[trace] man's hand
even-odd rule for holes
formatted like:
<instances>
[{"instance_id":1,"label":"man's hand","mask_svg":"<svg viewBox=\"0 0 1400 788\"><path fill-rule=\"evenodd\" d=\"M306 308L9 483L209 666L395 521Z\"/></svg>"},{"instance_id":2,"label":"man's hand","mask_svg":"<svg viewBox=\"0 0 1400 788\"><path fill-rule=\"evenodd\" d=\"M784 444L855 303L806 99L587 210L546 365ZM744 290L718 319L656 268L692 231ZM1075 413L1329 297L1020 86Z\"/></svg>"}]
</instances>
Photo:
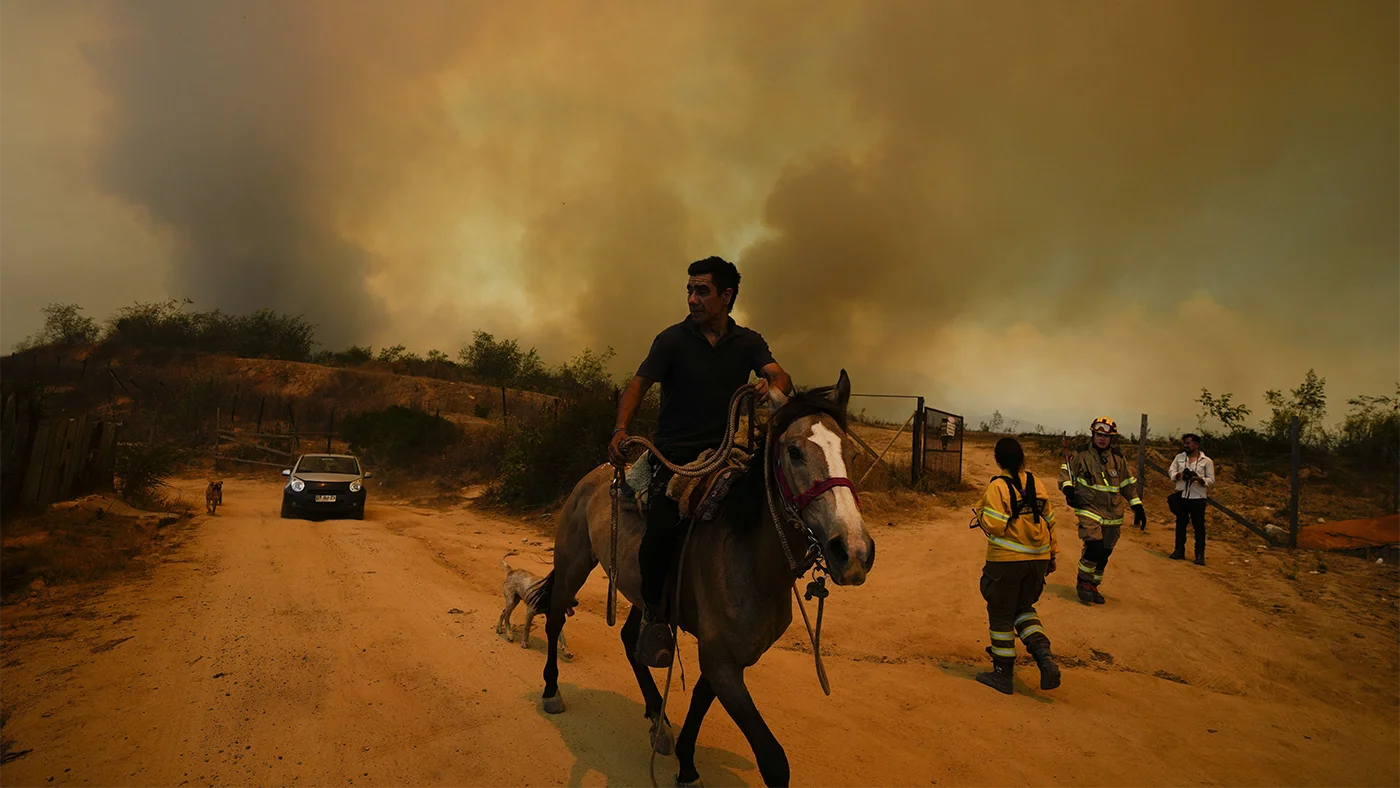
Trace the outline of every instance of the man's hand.
<instances>
[{"instance_id":1,"label":"man's hand","mask_svg":"<svg viewBox=\"0 0 1400 788\"><path fill-rule=\"evenodd\" d=\"M629 437L624 430L619 429L613 433L612 437L608 446L608 453L609 459L612 465L619 470L625 471L625 467L626 459L621 450L621 443Z\"/></svg>"},{"instance_id":2,"label":"man's hand","mask_svg":"<svg viewBox=\"0 0 1400 788\"><path fill-rule=\"evenodd\" d=\"M1067 506L1071 509L1079 508L1078 500L1075 491L1073 487L1067 487L1063 489Z\"/></svg>"},{"instance_id":3,"label":"man's hand","mask_svg":"<svg viewBox=\"0 0 1400 788\"><path fill-rule=\"evenodd\" d=\"M1134 524L1144 531L1145 529L1147 521L1144 508L1142 504L1133 505L1134 519Z\"/></svg>"},{"instance_id":4,"label":"man's hand","mask_svg":"<svg viewBox=\"0 0 1400 788\"><path fill-rule=\"evenodd\" d=\"M767 378L759 377L754 384L757 395L760 401L766 399L768 395L771 386Z\"/></svg>"},{"instance_id":5,"label":"man's hand","mask_svg":"<svg viewBox=\"0 0 1400 788\"><path fill-rule=\"evenodd\" d=\"M1057 561L1056 556L1052 555L1049 562L1046 572L1047 576L1052 574L1056 571L1057 567Z\"/></svg>"}]
</instances>

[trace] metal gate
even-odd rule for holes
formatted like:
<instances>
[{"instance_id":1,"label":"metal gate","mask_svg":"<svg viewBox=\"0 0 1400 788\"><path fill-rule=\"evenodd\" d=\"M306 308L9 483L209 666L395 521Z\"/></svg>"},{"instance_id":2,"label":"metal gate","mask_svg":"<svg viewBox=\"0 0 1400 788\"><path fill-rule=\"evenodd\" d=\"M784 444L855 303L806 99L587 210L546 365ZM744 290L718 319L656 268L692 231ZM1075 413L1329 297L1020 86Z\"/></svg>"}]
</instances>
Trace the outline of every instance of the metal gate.
<instances>
[{"instance_id":1,"label":"metal gate","mask_svg":"<svg viewBox=\"0 0 1400 788\"><path fill-rule=\"evenodd\" d=\"M932 408L924 407L919 422L921 427L916 436L917 443L920 444L920 478L934 478L953 487L959 486L962 479L964 420L960 415Z\"/></svg>"}]
</instances>

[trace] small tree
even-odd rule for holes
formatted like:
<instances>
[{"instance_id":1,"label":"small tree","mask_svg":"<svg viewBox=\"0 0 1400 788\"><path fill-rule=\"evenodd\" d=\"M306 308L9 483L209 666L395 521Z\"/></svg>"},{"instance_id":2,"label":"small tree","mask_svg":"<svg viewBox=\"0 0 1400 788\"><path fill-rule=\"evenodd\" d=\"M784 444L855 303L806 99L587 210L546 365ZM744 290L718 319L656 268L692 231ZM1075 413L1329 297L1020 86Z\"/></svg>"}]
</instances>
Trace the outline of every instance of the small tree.
<instances>
[{"instance_id":1,"label":"small tree","mask_svg":"<svg viewBox=\"0 0 1400 788\"><path fill-rule=\"evenodd\" d=\"M45 346L57 346L68 347L95 343L99 335L99 327L93 319L80 314L82 307L76 304L66 303L51 303L41 310L45 317L43 326L39 331L14 345L14 351L23 351Z\"/></svg>"},{"instance_id":2,"label":"small tree","mask_svg":"<svg viewBox=\"0 0 1400 788\"><path fill-rule=\"evenodd\" d=\"M376 360L380 362L392 363L400 360L404 358L406 349L404 345L399 344L394 346L381 349Z\"/></svg>"},{"instance_id":3,"label":"small tree","mask_svg":"<svg viewBox=\"0 0 1400 788\"><path fill-rule=\"evenodd\" d=\"M475 331L472 343L463 347L459 352L459 358L470 374L481 381L497 385L504 385L515 380L519 375L528 358L532 358L531 365L538 365L538 358L533 348L528 354L521 351L516 340L498 340L489 332Z\"/></svg>"},{"instance_id":4,"label":"small tree","mask_svg":"<svg viewBox=\"0 0 1400 788\"><path fill-rule=\"evenodd\" d=\"M1325 378L1320 378L1313 369L1309 369L1303 382L1290 392L1291 396L1287 399L1277 390L1270 390L1265 393L1265 400L1271 408L1271 416L1264 424L1266 434L1276 440L1288 440L1292 417L1297 416L1300 423L1300 435L1304 441L1315 443L1326 443L1324 419L1326 411Z\"/></svg>"},{"instance_id":5,"label":"small tree","mask_svg":"<svg viewBox=\"0 0 1400 788\"><path fill-rule=\"evenodd\" d=\"M1392 505L1400 512L1400 384L1397 384L1394 397L1362 395L1347 401L1352 408L1343 421L1338 438L1338 449L1347 456L1385 470L1387 476L1395 482Z\"/></svg>"},{"instance_id":6,"label":"small tree","mask_svg":"<svg viewBox=\"0 0 1400 788\"><path fill-rule=\"evenodd\" d=\"M1204 432L1206 417L1214 418L1223 425L1228 435L1235 435L1244 427L1244 419L1251 414L1251 409L1242 404L1236 405L1231 402L1233 395L1227 392L1215 398L1206 388L1202 388L1200 397L1196 401L1204 408L1198 415L1198 419Z\"/></svg>"}]
</instances>

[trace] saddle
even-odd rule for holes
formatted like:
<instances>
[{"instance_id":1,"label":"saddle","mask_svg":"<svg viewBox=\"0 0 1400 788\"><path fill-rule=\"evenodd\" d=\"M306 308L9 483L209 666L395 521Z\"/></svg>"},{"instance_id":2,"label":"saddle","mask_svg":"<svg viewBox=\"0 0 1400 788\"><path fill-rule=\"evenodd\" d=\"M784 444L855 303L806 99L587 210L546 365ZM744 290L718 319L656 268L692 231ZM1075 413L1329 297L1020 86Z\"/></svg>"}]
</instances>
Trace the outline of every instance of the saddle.
<instances>
[{"instance_id":1,"label":"saddle","mask_svg":"<svg viewBox=\"0 0 1400 788\"><path fill-rule=\"evenodd\" d=\"M667 495L678 503L681 516L695 522L709 521L714 517L730 489L735 478L747 472L752 456L741 447L734 446L730 450L729 455L721 466L703 477L692 477L674 476L668 484ZM705 450L692 465L698 465L713 459L714 450Z\"/></svg>"},{"instance_id":2,"label":"saddle","mask_svg":"<svg viewBox=\"0 0 1400 788\"><path fill-rule=\"evenodd\" d=\"M735 478L747 472L751 461L751 455L744 449L736 446L731 448L726 462L707 475L700 477L673 476L667 486L667 496L677 502L681 517L693 521L709 521L715 516L728 493ZM638 459L628 466L624 474L625 494L621 496L622 508L645 513L647 506L647 497L653 472L650 453L645 451ZM698 466L711 460L715 450L708 449L689 465Z\"/></svg>"}]
</instances>

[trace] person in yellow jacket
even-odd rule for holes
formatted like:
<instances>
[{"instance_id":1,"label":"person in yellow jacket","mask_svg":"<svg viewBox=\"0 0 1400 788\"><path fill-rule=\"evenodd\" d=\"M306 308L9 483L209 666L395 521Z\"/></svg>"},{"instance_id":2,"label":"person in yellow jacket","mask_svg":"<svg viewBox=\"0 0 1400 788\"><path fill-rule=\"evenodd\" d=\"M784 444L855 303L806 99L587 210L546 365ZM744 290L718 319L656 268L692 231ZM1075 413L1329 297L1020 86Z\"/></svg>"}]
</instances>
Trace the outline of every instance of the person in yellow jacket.
<instances>
[{"instance_id":1,"label":"person in yellow jacket","mask_svg":"<svg viewBox=\"0 0 1400 788\"><path fill-rule=\"evenodd\" d=\"M1068 504L1078 519L1078 534L1084 545L1078 568L1077 590L1080 601L1086 604L1103 604L1107 601L1098 590L1111 554L1119 539L1124 518L1123 501L1133 509L1135 526L1146 527L1146 517L1142 502L1136 493L1136 481L1125 457L1112 443L1118 433L1115 422L1109 417L1099 417L1091 423L1091 443L1061 465L1060 486Z\"/></svg>"},{"instance_id":2,"label":"person in yellow jacket","mask_svg":"<svg viewBox=\"0 0 1400 788\"><path fill-rule=\"evenodd\" d=\"M1058 545L1055 535L1053 507L1046 496L1050 489L1024 470L1024 451L1016 438L1002 438L993 449L997 464L1005 473L992 479L976 506L972 527L980 527L989 542L980 587L988 611L991 645L987 650L993 661L993 671L977 674L978 681L1008 695L1013 693L1013 670L1016 653L1015 642L1018 636L1039 667L1041 689L1056 689L1061 683L1060 670L1053 657L1050 642L1034 607L1043 592L1046 576L1055 571Z\"/></svg>"}]
</instances>

